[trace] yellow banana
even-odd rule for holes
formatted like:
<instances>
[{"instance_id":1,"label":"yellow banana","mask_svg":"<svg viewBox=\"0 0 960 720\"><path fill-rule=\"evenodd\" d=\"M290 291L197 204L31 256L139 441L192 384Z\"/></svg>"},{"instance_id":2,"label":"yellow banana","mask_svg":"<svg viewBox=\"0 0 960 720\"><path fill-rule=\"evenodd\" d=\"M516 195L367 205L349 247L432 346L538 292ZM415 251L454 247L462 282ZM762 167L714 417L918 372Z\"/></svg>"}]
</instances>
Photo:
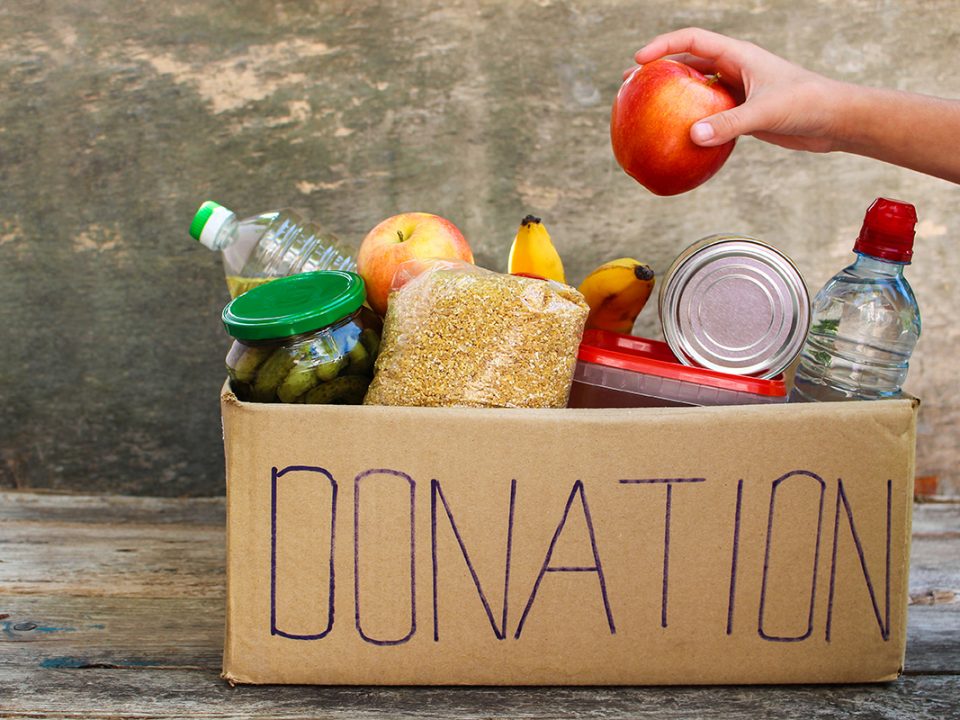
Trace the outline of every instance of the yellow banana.
<instances>
[{"instance_id":1,"label":"yellow banana","mask_svg":"<svg viewBox=\"0 0 960 720\"><path fill-rule=\"evenodd\" d=\"M654 271L647 265L631 258L620 258L603 264L588 274L578 289L584 296L590 308L586 328L607 330L624 334L630 334L637 316L643 308L652 292L655 282Z\"/></svg>"},{"instance_id":2,"label":"yellow banana","mask_svg":"<svg viewBox=\"0 0 960 720\"><path fill-rule=\"evenodd\" d=\"M564 283L566 282L561 259L551 240L550 236L540 218L529 215L522 220L510 250L508 262L508 273L523 273L536 275Z\"/></svg>"}]
</instances>

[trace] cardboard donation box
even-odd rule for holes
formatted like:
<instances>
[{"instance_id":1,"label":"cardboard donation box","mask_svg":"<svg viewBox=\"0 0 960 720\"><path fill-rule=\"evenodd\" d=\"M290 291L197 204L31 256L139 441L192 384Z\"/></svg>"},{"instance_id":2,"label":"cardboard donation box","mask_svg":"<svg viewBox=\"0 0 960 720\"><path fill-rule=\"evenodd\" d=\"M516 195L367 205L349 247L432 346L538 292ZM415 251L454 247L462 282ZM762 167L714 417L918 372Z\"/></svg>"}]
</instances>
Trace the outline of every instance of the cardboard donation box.
<instances>
[{"instance_id":1,"label":"cardboard donation box","mask_svg":"<svg viewBox=\"0 0 960 720\"><path fill-rule=\"evenodd\" d=\"M397 684L670 684L867 682L895 680L903 667L917 405L908 400L797 405L596 410L532 410L257 404L239 402L225 386L222 397L228 500L228 591L224 678L240 683Z\"/></svg>"}]
</instances>

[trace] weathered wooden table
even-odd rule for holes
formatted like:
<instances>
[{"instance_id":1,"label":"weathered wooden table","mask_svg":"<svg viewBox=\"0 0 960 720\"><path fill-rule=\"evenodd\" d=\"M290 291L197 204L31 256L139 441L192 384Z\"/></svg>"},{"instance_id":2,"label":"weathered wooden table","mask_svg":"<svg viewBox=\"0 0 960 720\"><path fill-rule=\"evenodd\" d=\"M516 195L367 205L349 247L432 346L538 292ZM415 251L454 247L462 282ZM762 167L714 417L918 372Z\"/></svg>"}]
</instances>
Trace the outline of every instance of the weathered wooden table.
<instances>
[{"instance_id":1,"label":"weathered wooden table","mask_svg":"<svg viewBox=\"0 0 960 720\"><path fill-rule=\"evenodd\" d=\"M537 688L231 687L219 678L224 606L224 500L44 495L0 491L0 718L236 718L245 717L304 718L441 717L445 718L652 717L744 718L753 717L960 718L960 503L919 504L915 507L907 659L903 678L886 685L831 686L658 688Z\"/></svg>"}]
</instances>

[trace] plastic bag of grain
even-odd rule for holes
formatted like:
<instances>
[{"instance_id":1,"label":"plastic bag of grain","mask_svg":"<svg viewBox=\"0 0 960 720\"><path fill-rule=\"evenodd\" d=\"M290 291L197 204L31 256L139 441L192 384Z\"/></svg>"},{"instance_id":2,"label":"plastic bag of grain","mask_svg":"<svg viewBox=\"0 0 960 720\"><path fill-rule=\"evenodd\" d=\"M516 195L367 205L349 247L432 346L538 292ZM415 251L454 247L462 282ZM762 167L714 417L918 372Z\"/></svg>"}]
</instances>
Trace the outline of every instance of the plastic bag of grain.
<instances>
[{"instance_id":1,"label":"plastic bag of grain","mask_svg":"<svg viewBox=\"0 0 960 720\"><path fill-rule=\"evenodd\" d=\"M574 288L552 281L497 273L465 263L444 261L415 261L399 270L390 296L374 378L364 400L364 404L423 406L519 407L566 407L579 346L589 309L582 295Z\"/></svg>"}]
</instances>

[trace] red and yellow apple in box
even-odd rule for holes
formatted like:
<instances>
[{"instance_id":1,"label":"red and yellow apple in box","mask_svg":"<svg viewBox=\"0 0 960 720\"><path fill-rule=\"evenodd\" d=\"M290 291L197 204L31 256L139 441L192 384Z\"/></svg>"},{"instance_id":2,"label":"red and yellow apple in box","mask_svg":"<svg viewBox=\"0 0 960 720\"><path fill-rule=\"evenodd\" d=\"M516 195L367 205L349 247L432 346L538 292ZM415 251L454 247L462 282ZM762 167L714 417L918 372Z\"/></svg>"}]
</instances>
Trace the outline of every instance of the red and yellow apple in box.
<instances>
[{"instance_id":1,"label":"red and yellow apple in box","mask_svg":"<svg viewBox=\"0 0 960 720\"><path fill-rule=\"evenodd\" d=\"M627 173L655 194L664 196L680 194L699 186L715 174L726 161L734 147L735 140L713 147L701 147L690 139L690 128L699 120L734 107L737 103L716 76L706 76L685 64L668 59L660 59L636 68L624 81L614 101L611 117L611 143L616 160Z\"/></svg>"},{"instance_id":2,"label":"red and yellow apple in box","mask_svg":"<svg viewBox=\"0 0 960 720\"><path fill-rule=\"evenodd\" d=\"M396 215L382 221L367 234L360 246L357 259L358 272L365 281L367 292L367 300L371 308L382 316L386 313L387 302L394 276L399 265L410 260L438 259L463 261L473 263L474 259L470 246L458 228L450 221L437 215L423 212L410 212Z\"/></svg>"}]
</instances>

